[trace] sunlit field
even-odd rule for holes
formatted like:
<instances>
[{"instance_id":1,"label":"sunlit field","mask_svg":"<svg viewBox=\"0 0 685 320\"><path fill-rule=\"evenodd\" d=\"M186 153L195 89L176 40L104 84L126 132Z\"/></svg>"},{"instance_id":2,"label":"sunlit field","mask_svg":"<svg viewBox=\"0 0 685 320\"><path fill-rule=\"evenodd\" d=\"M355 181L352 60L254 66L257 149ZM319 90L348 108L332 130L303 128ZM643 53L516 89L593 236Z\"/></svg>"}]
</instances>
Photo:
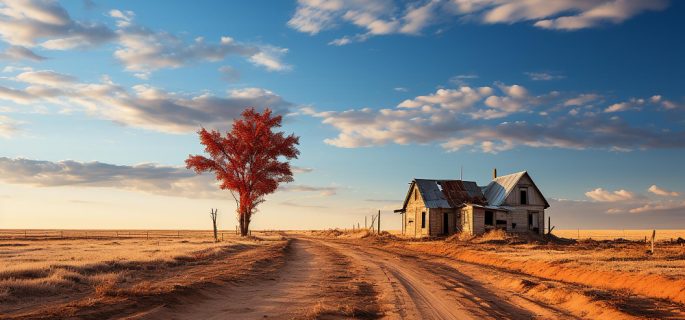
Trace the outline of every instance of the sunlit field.
<instances>
[{"instance_id":1,"label":"sunlit field","mask_svg":"<svg viewBox=\"0 0 685 320\"><path fill-rule=\"evenodd\" d=\"M191 284L202 279L188 271L194 268L204 268L227 257L271 245L274 241L256 241L251 238L240 238L233 233L224 234L224 240L215 243L208 232L199 232L179 238L157 237L160 233L154 233L148 237L129 238L124 236L97 238L48 238L35 236L26 238L0 239L0 306L0 313L19 312L24 308L30 308L31 312L37 312L36 303L58 306L62 303L84 303L93 299L105 300L122 295L156 294L173 290L175 286ZM207 276L221 274L222 270L205 272ZM185 273L182 279L172 279L175 273ZM165 283L171 279L174 283ZM223 268L228 273L230 268Z\"/></svg>"},{"instance_id":2,"label":"sunlit field","mask_svg":"<svg viewBox=\"0 0 685 320\"><path fill-rule=\"evenodd\" d=\"M651 239L653 229L629 230L594 230L572 229L564 229L558 230L554 229L552 233L559 237L575 239L584 239L607 240L619 239L634 240L640 240ZM685 230L681 229L674 229L670 230L656 230L656 241L674 240L680 237L685 239Z\"/></svg>"}]
</instances>

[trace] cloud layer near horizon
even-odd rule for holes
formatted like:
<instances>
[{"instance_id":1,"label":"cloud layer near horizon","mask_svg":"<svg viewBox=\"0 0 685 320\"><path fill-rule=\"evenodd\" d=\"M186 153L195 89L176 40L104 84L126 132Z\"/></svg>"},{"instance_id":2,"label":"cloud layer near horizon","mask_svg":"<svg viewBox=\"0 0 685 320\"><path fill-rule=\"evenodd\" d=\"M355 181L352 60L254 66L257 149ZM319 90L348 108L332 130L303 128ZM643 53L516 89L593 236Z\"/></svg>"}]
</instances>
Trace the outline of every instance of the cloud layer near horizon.
<instances>
[{"instance_id":1,"label":"cloud layer near horizon","mask_svg":"<svg viewBox=\"0 0 685 320\"><path fill-rule=\"evenodd\" d=\"M151 163L132 165L118 165L99 162L83 162L68 160L55 162L17 158L0 157L0 182L15 184L23 184L38 187L100 187L120 189L174 197L226 199L228 195L226 191L221 191L212 174L197 175L192 171L183 167L167 166ZM337 187L322 187L292 184L285 184L279 188L279 192L317 192L324 196L331 196L336 193ZM309 168L293 167L293 173L311 172Z\"/></svg>"}]
</instances>

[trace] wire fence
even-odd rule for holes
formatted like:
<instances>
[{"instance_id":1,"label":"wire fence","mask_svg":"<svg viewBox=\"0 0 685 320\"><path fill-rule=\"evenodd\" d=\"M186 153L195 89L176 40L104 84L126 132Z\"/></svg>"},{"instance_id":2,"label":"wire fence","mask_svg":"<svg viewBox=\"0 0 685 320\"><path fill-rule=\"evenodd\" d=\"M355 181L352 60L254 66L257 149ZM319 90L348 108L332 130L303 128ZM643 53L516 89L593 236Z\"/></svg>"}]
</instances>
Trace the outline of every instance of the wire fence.
<instances>
[{"instance_id":1,"label":"wire fence","mask_svg":"<svg viewBox=\"0 0 685 320\"><path fill-rule=\"evenodd\" d=\"M111 238L137 238L148 239L171 238L209 238L213 239L214 235L212 230L66 230L44 229L0 229L0 239L55 239L78 238L100 239ZM239 235L238 230L218 230L218 234L219 238L224 238ZM249 234L254 235L265 234L275 232L272 230L251 230Z\"/></svg>"},{"instance_id":2,"label":"wire fence","mask_svg":"<svg viewBox=\"0 0 685 320\"><path fill-rule=\"evenodd\" d=\"M565 230L553 230L551 233L559 237L581 240L591 239L594 240L620 240L618 239L637 241L646 241L651 238L653 230L655 233L655 241L672 241L685 238L685 230L655 230L651 229L631 230L594 230L572 229L567 229Z\"/></svg>"}]
</instances>

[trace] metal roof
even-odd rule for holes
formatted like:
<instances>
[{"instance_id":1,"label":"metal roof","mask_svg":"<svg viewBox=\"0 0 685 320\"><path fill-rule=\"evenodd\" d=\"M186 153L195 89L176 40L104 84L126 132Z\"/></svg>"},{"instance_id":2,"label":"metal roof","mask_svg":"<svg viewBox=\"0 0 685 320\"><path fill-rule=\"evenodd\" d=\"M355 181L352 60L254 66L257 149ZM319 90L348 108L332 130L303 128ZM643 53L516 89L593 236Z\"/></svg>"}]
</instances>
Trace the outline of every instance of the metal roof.
<instances>
[{"instance_id":1,"label":"metal roof","mask_svg":"<svg viewBox=\"0 0 685 320\"><path fill-rule=\"evenodd\" d=\"M498 206L502 205L508 195L513 189L524 174L526 174L526 171L516 173L498 177L494 179L490 183L485 189L484 193L489 205Z\"/></svg>"},{"instance_id":2,"label":"metal roof","mask_svg":"<svg viewBox=\"0 0 685 320\"><path fill-rule=\"evenodd\" d=\"M549 204L535 184L527 171L520 172L498 177L493 180L484 190L483 192L490 206L501 206L505 200L523 176L528 176L532 183L534 188L536 188L542 197L545 203L545 208L549 208Z\"/></svg>"},{"instance_id":3,"label":"metal roof","mask_svg":"<svg viewBox=\"0 0 685 320\"><path fill-rule=\"evenodd\" d=\"M485 197L476 183L471 181L451 180L415 179L414 180L410 189L416 184L423 199L424 203L427 208L454 208L459 207L465 203L486 204ZM405 204L406 207L406 199Z\"/></svg>"}]
</instances>

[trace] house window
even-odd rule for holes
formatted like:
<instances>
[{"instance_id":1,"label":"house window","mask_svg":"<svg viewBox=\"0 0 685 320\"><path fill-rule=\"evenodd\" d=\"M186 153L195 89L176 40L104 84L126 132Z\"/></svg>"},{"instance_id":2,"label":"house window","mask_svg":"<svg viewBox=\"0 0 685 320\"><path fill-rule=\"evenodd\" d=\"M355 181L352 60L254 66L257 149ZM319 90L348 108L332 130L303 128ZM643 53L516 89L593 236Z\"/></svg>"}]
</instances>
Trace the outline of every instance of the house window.
<instances>
[{"instance_id":1,"label":"house window","mask_svg":"<svg viewBox=\"0 0 685 320\"><path fill-rule=\"evenodd\" d=\"M415 190L414 193L414 199L416 202L417 198L417 190Z\"/></svg>"},{"instance_id":2,"label":"house window","mask_svg":"<svg viewBox=\"0 0 685 320\"><path fill-rule=\"evenodd\" d=\"M421 219L421 228L425 228L426 226L426 213L424 212L422 212Z\"/></svg>"},{"instance_id":3,"label":"house window","mask_svg":"<svg viewBox=\"0 0 685 320\"><path fill-rule=\"evenodd\" d=\"M494 223L494 213L491 211L485 211L485 225L490 226L492 226Z\"/></svg>"},{"instance_id":4,"label":"house window","mask_svg":"<svg viewBox=\"0 0 685 320\"><path fill-rule=\"evenodd\" d=\"M523 205L524 205L528 204L528 197L527 188L521 188L520 191L520 204Z\"/></svg>"}]
</instances>

